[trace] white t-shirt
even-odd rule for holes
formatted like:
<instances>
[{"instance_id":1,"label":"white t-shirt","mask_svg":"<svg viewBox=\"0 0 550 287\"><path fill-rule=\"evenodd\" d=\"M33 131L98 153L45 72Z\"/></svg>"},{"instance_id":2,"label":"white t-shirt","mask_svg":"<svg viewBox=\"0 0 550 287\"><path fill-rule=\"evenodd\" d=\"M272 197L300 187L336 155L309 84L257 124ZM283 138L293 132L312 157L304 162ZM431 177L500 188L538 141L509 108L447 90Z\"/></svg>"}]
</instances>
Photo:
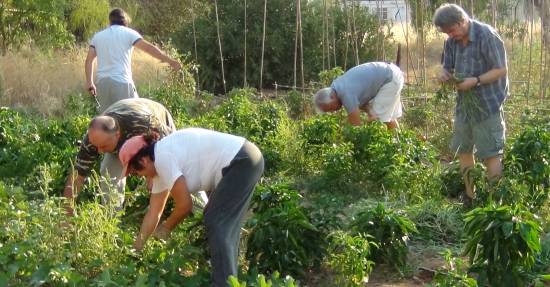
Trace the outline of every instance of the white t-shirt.
<instances>
[{"instance_id":1,"label":"white t-shirt","mask_svg":"<svg viewBox=\"0 0 550 287\"><path fill-rule=\"evenodd\" d=\"M133 83L131 67L131 58L134 44L143 37L137 31L121 25L112 25L107 28L95 34L90 41L90 46L95 48L97 56L97 80L108 77L116 81L124 83Z\"/></svg>"},{"instance_id":2,"label":"white t-shirt","mask_svg":"<svg viewBox=\"0 0 550 287\"><path fill-rule=\"evenodd\" d=\"M155 159L154 164L158 175L153 178L153 184L152 193L158 193L167 190L171 190L176 180L183 175L186 181L187 189L190 193L201 191L213 191L222 177L222 169L230 164L231 161L243 146L245 139L241 137L200 128L187 128L175 132L161 139L155 146Z\"/></svg>"}]
</instances>

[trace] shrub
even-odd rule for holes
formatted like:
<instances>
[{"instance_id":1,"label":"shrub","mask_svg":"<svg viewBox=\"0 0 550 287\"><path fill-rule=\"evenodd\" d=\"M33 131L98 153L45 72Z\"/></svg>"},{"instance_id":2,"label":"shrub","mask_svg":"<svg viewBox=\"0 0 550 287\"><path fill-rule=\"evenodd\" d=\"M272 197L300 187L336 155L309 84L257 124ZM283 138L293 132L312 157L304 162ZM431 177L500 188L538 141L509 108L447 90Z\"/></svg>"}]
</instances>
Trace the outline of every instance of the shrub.
<instances>
[{"instance_id":1,"label":"shrub","mask_svg":"<svg viewBox=\"0 0 550 287\"><path fill-rule=\"evenodd\" d=\"M288 184L273 184L266 188L258 187L253 197L252 204L254 215L247 224L251 230L248 238L246 255L250 268L256 268L262 273L271 273L277 270L295 277L303 277L306 270L317 262L321 252L321 240L319 232L310 222L304 208L299 205L297 191L289 188Z\"/></svg>"},{"instance_id":2,"label":"shrub","mask_svg":"<svg viewBox=\"0 0 550 287\"><path fill-rule=\"evenodd\" d=\"M526 286L524 271L529 271L535 263L535 256L540 250L540 240L539 235L542 230L539 224L531 213L519 206L501 206L491 203L487 207L474 209L465 215L465 234L468 239L463 253L470 257L471 271L479 273L478 283L481 287L488 283L494 286Z\"/></svg>"},{"instance_id":3,"label":"shrub","mask_svg":"<svg viewBox=\"0 0 550 287\"><path fill-rule=\"evenodd\" d=\"M377 246L372 255L373 260L378 263L385 262L392 265L399 271L406 266L408 249L407 245L410 234L418 232L413 222L401 214L401 212L387 208L380 202L375 208L358 213L354 218L350 226L353 234L367 234L373 237L373 241Z\"/></svg>"},{"instance_id":4,"label":"shrub","mask_svg":"<svg viewBox=\"0 0 550 287\"><path fill-rule=\"evenodd\" d=\"M428 286L435 287L477 287L478 285L475 279L468 276L466 267L464 263L461 258L454 257L451 251L447 249L443 254L444 258L446 262L445 267L437 270L432 283Z\"/></svg>"},{"instance_id":5,"label":"shrub","mask_svg":"<svg viewBox=\"0 0 550 287\"><path fill-rule=\"evenodd\" d=\"M231 276L229 277L228 282L230 287L299 287L298 283L294 281L293 277L287 276L284 278L280 278L280 273L276 271L267 279L263 274L255 274L255 277L250 274L247 276L252 278L248 280L247 279L248 283L239 281L237 277Z\"/></svg>"},{"instance_id":6,"label":"shrub","mask_svg":"<svg viewBox=\"0 0 550 287\"><path fill-rule=\"evenodd\" d=\"M372 247L376 248L375 244L371 242L369 236L357 235L351 235L341 231L337 231L329 235L329 244L326 261L328 266L338 274L335 283L339 286L363 286L365 282L368 282L368 276L372 271L374 263L369 260Z\"/></svg>"}]
</instances>

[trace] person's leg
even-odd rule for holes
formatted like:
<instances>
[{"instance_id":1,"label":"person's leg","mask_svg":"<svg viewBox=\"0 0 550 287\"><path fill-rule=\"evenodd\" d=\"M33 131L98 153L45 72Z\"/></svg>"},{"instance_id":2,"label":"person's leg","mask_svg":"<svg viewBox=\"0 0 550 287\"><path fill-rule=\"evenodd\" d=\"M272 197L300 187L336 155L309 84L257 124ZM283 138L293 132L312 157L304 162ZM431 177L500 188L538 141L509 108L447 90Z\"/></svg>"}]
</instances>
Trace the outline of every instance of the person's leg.
<instances>
[{"instance_id":1,"label":"person's leg","mask_svg":"<svg viewBox=\"0 0 550 287\"><path fill-rule=\"evenodd\" d=\"M482 160L487 169L487 178L490 183L496 182L502 175L503 168L502 159L502 155L504 150L505 136L505 125L503 112L501 111L492 115L487 119L479 123L474 129L475 143L477 151L476 156Z\"/></svg>"},{"instance_id":2,"label":"person's leg","mask_svg":"<svg viewBox=\"0 0 550 287\"><path fill-rule=\"evenodd\" d=\"M98 93L97 97L101 107L99 113L101 113L111 105L116 102L123 99L132 98L137 98L138 96L135 87L132 83L125 83L116 81L109 78L104 78L99 80L96 85Z\"/></svg>"},{"instance_id":3,"label":"person's leg","mask_svg":"<svg viewBox=\"0 0 550 287\"><path fill-rule=\"evenodd\" d=\"M375 97L372 101L372 108L368 111L373 113L378 119L380 121L385 123L387 127L391 129L398 128L397 118L402 117L402 108L400 94L404 84L403 74L397 66L391 65L393 73L393 80L382 86Z\"/></svg>"},{"instance_id":4,"label":"person's leg","mask_svg":"<svg viewBox=\"0 0 550 287\"><path fill-rule=\"evenodd\" d=\"M227 278L231 275L237 276L238 248L243 217L248 209L254 188L263 173L264 164L262 155L258 148L246 141L241 150L235 157L229 166L223 169L223 177L210 197L204 213L204 219L211 256L213 286L227 286Z\"/></svg>"},{"instance_id":5,"label":"person's leg","mask_svg":"<svg viewBox=\"0 0 550 287\"><path fill-rule=\"evenodd\" d=\"M474 146L473 141L472 128L470 123L466 122L455 116L453 130L453 134L450 145L451 152L459 159L460 169L465 187L465 195L470 199L475 198L475 191L472 177L471 176L471 171L475 164L473 150Z\"/></svg>"},{"instance_id":6,"label":"person's leg","mask_svg":"<svg viewBox=\"0 0 550 287\"><path fill-rule=\"evenodd\" d=\"M475 199L475 188L471 174L471 172L475 164L474 155L470 153L470 154L465 153L463 154L458 154L460 169L463 179L465 186L465 192L467 196L471 199Z\"/></svg>"},{"instance_id":7,"label":"person's leg","mask_svg":"<svg viewBox=\"0 0 550 287\"><path fill-rule=\"evenodd\" d=\"M498 155L496 156L490 157L484 160L484 165L486 166L487 170L487 177L490 183L491 182L495 182L499 180L502 176L503 171L502 156L503 155Z\"/></svg>"},{"instance_id":8,"label":"person's leg","mask_svg":"<svg viewBox=\"0 0 550 287\"><path fill-rule=\"evenodd\" d=\"M124 195L126 178L120 178L123 168L121 163L117 156L110 153L105 153L103 161L101 162L100 169L101 178L100 181L100 188L102 196L103 203L114 206L118 210L122 209L124 200Z\"/></svg>"}]
</instances>

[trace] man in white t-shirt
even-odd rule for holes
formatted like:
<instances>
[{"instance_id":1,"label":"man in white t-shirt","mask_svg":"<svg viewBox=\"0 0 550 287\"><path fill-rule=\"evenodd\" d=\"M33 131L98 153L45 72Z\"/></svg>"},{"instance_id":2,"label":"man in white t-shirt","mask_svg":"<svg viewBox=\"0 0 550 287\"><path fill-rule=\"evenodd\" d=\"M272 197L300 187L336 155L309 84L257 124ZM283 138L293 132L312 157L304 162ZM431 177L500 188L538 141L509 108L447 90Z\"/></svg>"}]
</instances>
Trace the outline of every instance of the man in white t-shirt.
<instances>
[{"instance_id":1,"label":"man in white t-shirt","mask_svg":"<svg viewBox=\"0 0 550 287\"><path fill-rule=\"evenodd\" d=\"M121 178L131 173L152 179L153 184L148 211L145 216L139 233L133 247L140 251L151 234L163 239L191 212L191 194L204 190L208 192L208 202L204 210L204 219L211 258L213 286L227 286L227 280L230 275L237 276L238 254L240 235L243 218L249 206L253 191L263 172L264 160L260 150L253 144L241 137L199 128L190 128L177 131L157 141L151 136L135 136L126 141L120 149L119 158L124 167ZM171 214L163 223L159 224L166 202L170 195L176 204Z\"/></svg>"},{"instance_id":2,"label":"man in white t-shirt","mask_svg":"<svg viewBox=\"0 0 550 287\"><path fill-rule=\"evenodd\" d=\"M85 63L86 87L92 96L96 96L99 104L99 113L103 112L106 108L117 101L122 99L138 97L132 77L131 64L131 59L134 46L144 51L150 55L164 62L168 62L174 70L178 70L182 67L178 61L169 57L158 48L142 38L142 36L136 31L127 27L129 23L129 17L122 9L116 8L111 11L109 15L110 25L109 27L95 34L91 40L89 49ZM93 76L93 66L96 56L98 60L96 80L94 85Z\"/></svg>"}]
</instances>

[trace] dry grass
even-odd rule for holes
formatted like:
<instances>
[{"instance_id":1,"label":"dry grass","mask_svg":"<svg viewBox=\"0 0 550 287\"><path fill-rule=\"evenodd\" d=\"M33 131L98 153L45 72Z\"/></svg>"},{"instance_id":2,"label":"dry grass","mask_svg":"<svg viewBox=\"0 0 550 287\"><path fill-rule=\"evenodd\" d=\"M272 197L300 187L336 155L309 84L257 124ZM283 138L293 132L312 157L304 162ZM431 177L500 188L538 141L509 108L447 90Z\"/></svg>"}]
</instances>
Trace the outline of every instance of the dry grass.
<instances>
[{"instance_id":1,"label":"dry grass","mask_svg":"<svg viewBox=\"0 0 550 287\"><path fill-rule=\"evenodd\" d=\"M88 48L78 48L67 51L58 51L46 54L30 49L23 50L16 53L10 53L0 57L0 106L9 106L37 112L47 116L62 114L63 104L69 95L76 94L83 97L88 96L84 89L85 82L84 69L84 62ZM158 86L166 76L166 65L136 49L133 56L133 69L134 79L139 91L141 86Z\"/></svg>"}]
</instances>

